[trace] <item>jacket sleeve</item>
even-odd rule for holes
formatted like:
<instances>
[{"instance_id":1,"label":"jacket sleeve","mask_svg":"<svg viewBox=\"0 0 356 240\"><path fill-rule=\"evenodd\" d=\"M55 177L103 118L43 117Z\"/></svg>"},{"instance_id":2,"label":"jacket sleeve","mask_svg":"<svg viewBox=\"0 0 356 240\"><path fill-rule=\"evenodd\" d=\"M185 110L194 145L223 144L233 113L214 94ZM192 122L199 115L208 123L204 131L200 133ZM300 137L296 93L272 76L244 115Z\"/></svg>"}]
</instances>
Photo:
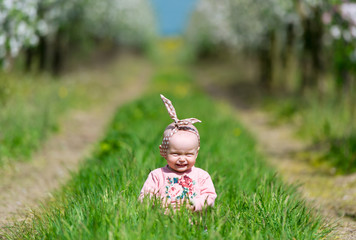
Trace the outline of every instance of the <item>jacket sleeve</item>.
<instances>
[{"instance_id":1,"label":"jacket sleeve","mask_svg":"<svg viewBox=\"0 0 356 240\"><path fill-rule=\"evenodd\" d=\"M194 200L195 211L200 211L205 207L209 206L213 206L216 198L217 196L212 180L209 174L207 172L200 181L200 196L197 196Z\"/></svg>"},{"instance_id":2,"label":"jacket sleeve","mask_svg":"<svg viewBox=\"0 0 356 240\"><path fill-rule=\"evenodd\" d=\"M149 195L150 199L153 195L158 195L159 189L159 179L157 175L156 176L152 170L148 176L140 192L139 201L141 201L142 202L144 197L148 195Z\"/></svg>"}]
</instances>

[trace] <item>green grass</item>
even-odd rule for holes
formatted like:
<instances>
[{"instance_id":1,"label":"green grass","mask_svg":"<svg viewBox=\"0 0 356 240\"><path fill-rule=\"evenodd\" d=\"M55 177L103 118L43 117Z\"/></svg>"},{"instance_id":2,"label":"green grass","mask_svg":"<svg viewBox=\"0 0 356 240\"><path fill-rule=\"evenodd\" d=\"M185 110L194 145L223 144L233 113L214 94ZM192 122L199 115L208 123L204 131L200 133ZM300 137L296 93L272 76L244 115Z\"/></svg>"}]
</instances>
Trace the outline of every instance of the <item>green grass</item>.
<instances>
[{"instance_id":1,"label":"green grass","mask_svg":"<svg viewBox=\"0 0 356 240\"><path fill-rule=\"evenodd\" d=\"M312 148L319 152L316 159L311 159L316 165L323 164L335 168L337 173L350 173L356 171L356 124L351 108L355 108L355 104L352 104L350 98L345 96L341 97L333 94L329 94L320 100L317 96L291 97L283 99L269 99L267 107L276 117L277 121L293 123L297 126L297 136L312 143Z\"/></svg>"},{"instance_id":2,"label":"green grass","mask_svg":"<svg viewBox=\"0 0 356 240\"><path fill-rule=\"evenodd\" d=\"M0 167L14 162L18 160L26 161L31 159L31 156L52 133L61 131L60 122L70 110L86 109L97 106L103 103L111 96L118 93L113 93L129 82L140 70L138 70L148 64L139 57L134 57L129 54L123 54L123 61L119 58L115 58L98 68L92 66L76 69L59 77L55 78L49 75L32 74L8 73L0 72Z\"/></svg>"},{"instance_id":3,"label":"green grass","mask_svg":"<svg viewBox=\"0 0 356 240\"><path fill-rule=\"evenodd\" d=\"M47 136L51 132L58 130L58 117L69 108L73 107L79 101L74 97L78 97L78 91L73 90L68 82L65 83L56 81L52 78L48 76L36 76L13 74L7 74L1 73L1 91L0 95L1 100L0 123L1 128L0 133L0 165L6 164L15 159L28 159L33 151L38 148L40 144Z\"/></svg>"},{"instance_id":4,"label":"green grass","mask_svg":"<svg viewBox=\"0 0 356 240\"><path fill-rule=\"evenodd\" d=\"M152 86L170 86L164 91L156 91L119 109L103 140L98 144L93 154L82 166L80 170L62 190L55 194L53 200L40 211L36 213L34 219L24 226L19 223L7 237L11 239L197 239L323 239L331 229L324 226L323 222L300 198L293 187L283 185L281 181L265 163L262 157L256 153L254 140L235 119L230 108L216 103L192 87L190 75L185 71L178 68L165 69L156 73ZM201 147L196 166L209 172L213 180L218 196L214 208L200 214L191 213L183 210L174 214L165 215L163 209L147 201L142 204L137 200L141 188L150 170L164 166L166 161L160 157L158 148L164 129L171 121L159 96L159 92L171 99L180 118L195 117L203 121L197 125L201 136ZM179 79L179 84L171 80Z\"/></svg>"}]
</instances>

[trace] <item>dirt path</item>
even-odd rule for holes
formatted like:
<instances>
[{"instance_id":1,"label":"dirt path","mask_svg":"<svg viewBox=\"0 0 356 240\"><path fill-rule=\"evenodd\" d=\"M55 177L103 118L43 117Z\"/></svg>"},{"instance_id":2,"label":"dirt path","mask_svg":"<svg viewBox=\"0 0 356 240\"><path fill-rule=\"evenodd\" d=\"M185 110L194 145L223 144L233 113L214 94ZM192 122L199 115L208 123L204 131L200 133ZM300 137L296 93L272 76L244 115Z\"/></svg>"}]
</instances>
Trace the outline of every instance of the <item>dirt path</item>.
<instances>
[{"instance_id":1,"label":"dirt path","mask_svg":"<svg viewBox=\"0 0 356 240\"><path fill-rule=\"evenodd\" d=\"M355 203L356 195L356 175L344 176L334 176L314 168L309 164L298 157L298 153L304 152L308 145L298 140L293 137L294 129L287 125L275 127L271 126L271 117L257 110L243 110L239 109L237 116L247 128L251 131L258 141L260 150L268 159L281 175L285 182L301 184L299 189L303 196L309 203L320 211L328 220L337 224L337 227L334 232L336 239L356 239Z\"/></svg>"},{"instance_id":2,"label":"dirt path","mask_svg":"<svg viewBox=\"0 0 356 240\"><path fill-rule=\"evenodd\" d=\"M34 208L39 202L51 197L51 191L61 186L70 176L70 171L75 171L81 160L88 156L92 147L102 136L108 123L111 119L117 107L137 97L145 90L151 74L149 64L137 56L129 55L125 54L125 56L121 56L110 68L99 69L94 69L83 71L84 78L97 78L97 81L103 81L103 78L122 78L117 80L107 82L109 91L104 93L105 99L91 109L73 111L62 121L59 133L49 138L44 144L41 150L36 153L31 161L23 163L17 163L12 166L0 171L0 233L3 227L6 231L6 226L10 226L14 221L25 220L31 216L31 208Z\"/></svg>"},{"instance_id":3,"label":"dirt path","mask_svg":"<svg viewBox=\"0 0 356 240\"><path fill-rule=\"evenodd\" d=\"M294 135L295 129L290 124L286 125L272 126L272 116L258 109L258 102L261 98L256 86L243 83L231 86L232 75L223 68L205 65L202 69L197 71L197 77L201 85L213 96L228 102L236 108L236 117L247 127L257 140L259 149L268 160L277 170L285 182L296 184L300 185L299 190L308 203L320 211L323 216L331 223L337 223L331 239L356 239L356 174L345 176L336 176L327 171L313 168L301 155L308 148L308 144L296 139Z\"/></svg>"}]
</instances>

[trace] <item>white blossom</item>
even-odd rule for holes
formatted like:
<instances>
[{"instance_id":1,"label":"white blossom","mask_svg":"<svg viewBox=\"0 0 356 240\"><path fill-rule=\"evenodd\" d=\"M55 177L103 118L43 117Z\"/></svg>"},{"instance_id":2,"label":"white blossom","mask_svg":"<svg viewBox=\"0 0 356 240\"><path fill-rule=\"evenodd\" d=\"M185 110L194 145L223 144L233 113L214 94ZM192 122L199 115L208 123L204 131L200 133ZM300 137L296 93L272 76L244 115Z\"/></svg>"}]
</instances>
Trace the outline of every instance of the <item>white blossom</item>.
<instances>
[{"instance_id":1,"label":"white blossom","mask_svg":"<svg viewBox=\"0 0 356 240\"><path fill-rule=\"evenodd\" d=\"M1 26L4 22L7 16L7 12L3 11L0 11L0 24Z\"/></svg>"},{"instance_id":2,"label":"white blossom","mask_svg":"<svg viewBox=\"0 0 356 240\"><path fill-rule=\"evenodd\" d=\"M49 27L47 23L43 20L40 20L37 25L37 29L41 35L45 35L49 33Z\"/></svg>"},{"instance_id":3,"label":"white blossom","mask_svg":"<svg viewBox=\"0 0 356 240\"><path fill-rule=\"evenodd\" d=\"M334 25L330 28L330 32L332 36L336 39L339 39L341 36L341 31L339 27L335 25Z\"/></svg>"},{"instance_id":4,"label":"white blossom","mask_svg":"<svg viewBox=\"0 0 356 240\"><path fill-rule=\"evenodd\" d=\"M352 62L356 62L356 49L354 49L350 55L350 59Z\"/></svg>"},{"instance_id":5,"label":"white blossom","mask_svg":"<svg viewBox=\"0 0 356 240\"><path fill-rule=\"evenodd\" d=\"M16 57L18 54L21 48L22 47L20 42L16 39L15 38L11 38L9 42L10 48L10 53L12 57Z\"/></svg>"},{"instance_id":6,"label":"white blossom","mask_svg":"<svg viewBox=\"0 0 356 240\"><path fill-rule=\"evenodd\" d=\"M0 60L6 56L16 57L23 47L36 45L39 41L39 36L44 36L53 34L57 31L59 27L72 24L73 18L79 19L84 27L83 31L101 37L105 37L130 42L134 41L139 42L144 42L155 35L154 19L153 14L146 0L41 0L0 0L0 26L5 26L0 28ZM42 7L41 16L39 16L39 7Z\"/></svg>"},{"instance_id":7,"label":"white blossom","mask_svg":"<svg viewBox=\"0 0 356 240\"><path fill-rule=\"evenodd\" d=\"M5 57L6 56L6 52L4 48L1 48L1 45L0 47L0 59Z\"/></svg>"},{"instance_id":8,"label":"white blossom","mask_svg":"<svg viewBox=\"0 0 356 240\"><path fill-rule=\"evenodd\" d=\"M282 27L286 24L298 22L298 16L294 10L294 4L292 0L257 0L253 1L249 0L199 0L196 12L197 16L190 27L190 33L191 38L195 36L199 40L199 33L194 31L193 29L200 31L204 38L216 43L223 43L235 47L242 47L248 45L261 45L264 38L270 29Z\"/></svg>"},{"instance_id":9,"label":"white blossom","mask_svg":"<svg viewBox=\"0 0 356 240\"><path fill-rule=\"evenodd\" d=\"M17 29L17 35L21 36L22 35L27 35L28 27L25 22L22 21L18 24Z\"/></svg>"},{"instance_id":10,"label":"white blossom","mask_svg":"<svg viewBox=\"0 0 356 240\"><path fill-rule=\"evenodd\" d=\"M0 35L0 48L4 46L6 41L6 37L5 34L1 34L3 35Z\"/></svg>"},{"instance_id":11,"label":"white blossom","mask_svg":"<svg viewBox=\"0 0 356 240\"><path fill-rule=\"evenodd\" d=\"M29 40L30 45L33 45L31 46L36 45L39 41L39 39L37 35L32 35Z\"/></svg>"},{"instance_id":12,"label":"white blossom","mask_svg":"<svg viewBox=\"0 0 356 240\"><path fill-rule=\"evenodd\" d=\"M351 33L347 30L345 30L344 32L343 30L342 36L343 34L343 38L346 42L350 42L352 38L352 37Z\"/></svg>"},{"instance_id":13,"label":"white blossom","mask_svg":"<svg viewBox=\"0 0 356 240\"><path fill-rule=\"evenodd\" d=\"M322 20L325 25L326 23L326 25L331 23L332 19L332 15L328 12L324 12L322 16Z\"/></svg>"},{"instance_id":14,"label":"white blossom","mask_svg":"<svg viewBox=\"0 0 356 240\"><path fill-rule=\"evenodd\" d=\"M352 24L356 26L356 3L343 3L342 5L341 3L340 10L341 14L344 19L350 21L351 23Z\"/></svg>"},{"instance_id":15,"label":"white blossom","mask_svg":"<svg viewBox=\"0 0 356 240\"><path fill-rule=\"evenodd\" d=\"M350 34L351 32L352 37L356 38L356 26L352 26L350 29Z\"/></svg>"},{"instance_id":16,"label":"white blossom","mask_svg":"<svg viewBox=\"0 0 356 240\"><path fill-rule=\"evenodd\" d=\"M13 0L3 0L3 5L5 8L6 9L11 9L13 6L13 2L14 4Z\"/></svg>"}]
</instances>

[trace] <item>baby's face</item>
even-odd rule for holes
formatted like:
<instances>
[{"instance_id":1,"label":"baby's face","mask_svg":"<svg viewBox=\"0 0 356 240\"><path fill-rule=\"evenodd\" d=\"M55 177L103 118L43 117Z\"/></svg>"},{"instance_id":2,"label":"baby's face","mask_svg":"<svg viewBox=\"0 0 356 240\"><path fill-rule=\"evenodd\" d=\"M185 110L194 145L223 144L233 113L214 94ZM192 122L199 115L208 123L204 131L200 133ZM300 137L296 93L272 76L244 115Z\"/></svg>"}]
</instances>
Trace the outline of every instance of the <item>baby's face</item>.
<instances>
[{"instance_id":1,"label":"baby's face","mask_svg":"<svg viewBox=\"0 0 356 240\"><path fill-rule=\"evenodd\" d=\"M192 168L195 164L199 149L199 144L197 136L193 133L185 131L179 131L174 134L171 138L169 142L169 146L168 146L166 158L168 166L173 170L179 172L184 172Z\"/></svg>"}]
</instances>

